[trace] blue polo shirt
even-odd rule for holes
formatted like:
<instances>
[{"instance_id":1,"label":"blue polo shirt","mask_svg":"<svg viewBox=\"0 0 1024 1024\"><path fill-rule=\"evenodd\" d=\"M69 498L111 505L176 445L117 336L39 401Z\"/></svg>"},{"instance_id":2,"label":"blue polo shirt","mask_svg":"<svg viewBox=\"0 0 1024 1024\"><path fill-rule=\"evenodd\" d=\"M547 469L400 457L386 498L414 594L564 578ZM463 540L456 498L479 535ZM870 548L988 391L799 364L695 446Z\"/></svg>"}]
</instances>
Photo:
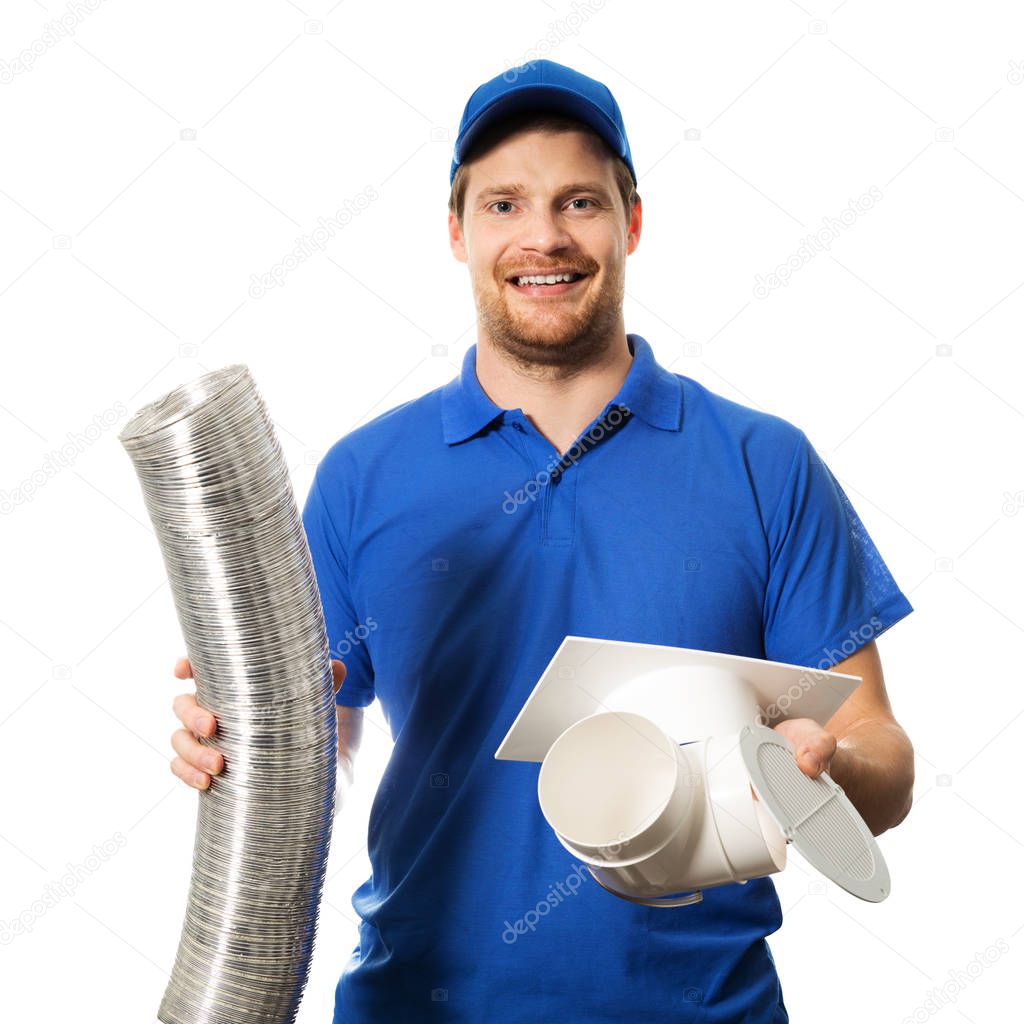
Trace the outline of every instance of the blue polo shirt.
<instances>
[{"instance_id":1,"label":"blue polo shirt","mask_svg":"<svg viewBox=\"0 0 1024 1024\"><path fill-rule=\"evenodd\" d=\"M379 698L395 744L372 806L367 838L372 875L352 896L361 921L358 945L337 983L335 1022L452 1021L497 1024L636 1021L777 1024L789 1020L766 937L781 926L780 904L770 877L706 890L699 905L670 909L635 906L604 892L556 840L538 808L536 764L495 761L494 751L566 634L696 648L824 668L841 660L912 611L840 486L800 429L778 416L749 409L659 365L646 339L629 334L632 363L620 390L562 457L519 409L500 409L476 379L474 344L455 380L372 420L334 443L318 467L303 513L332 651L348 668L337 703L360 708Z\"/></svg>"}]
</instances>

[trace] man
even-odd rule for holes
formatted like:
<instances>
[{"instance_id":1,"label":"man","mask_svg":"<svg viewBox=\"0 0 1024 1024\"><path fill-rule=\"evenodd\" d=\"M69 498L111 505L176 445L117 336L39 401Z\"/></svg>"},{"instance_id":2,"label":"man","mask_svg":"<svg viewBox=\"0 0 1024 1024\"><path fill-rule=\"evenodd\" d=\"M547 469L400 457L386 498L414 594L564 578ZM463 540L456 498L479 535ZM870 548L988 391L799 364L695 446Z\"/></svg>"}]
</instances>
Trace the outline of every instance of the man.
<instances>
[{"instance_id":1,"label":"man","mask_svg":"<svg viewBox=\"0 0 1024 1024\"><path fill-rule=\"evenodd\" d=\"M671 909L635 906L601 890L557 842L537 806L535 765L494 761L494 751L556 648L567 634L698 648L849 672L864 680L825 729L806 719L781 724L808 776L830 770L877 834L899 823L910 810L913 750L889 706L874 638L912 611L837 482L799 429L779 417L746 408L660 366L645 338L624 331L624 262L639 244L642 212L631 155L617 104L605 86L551 61L537 61L481 85L466 105L452 163L449 232L452 253L469 268L478 316L477 343L467 351L460 375L444 386L392 409L337 441L319 467L303 511L335 664L341 760L350 775L365 706L378 697L396 743L372 806L367 842L373 875L352 897L361 919L359 942L337 986L335 1021L612 1022L786 1022L788 1018L766 937L781 925L780 903L769 877L707 890L700 905ZM182 695L174 771L202 789L223 765L194 739L215 729L213 716Z\"/></svg>"}]
</instances>

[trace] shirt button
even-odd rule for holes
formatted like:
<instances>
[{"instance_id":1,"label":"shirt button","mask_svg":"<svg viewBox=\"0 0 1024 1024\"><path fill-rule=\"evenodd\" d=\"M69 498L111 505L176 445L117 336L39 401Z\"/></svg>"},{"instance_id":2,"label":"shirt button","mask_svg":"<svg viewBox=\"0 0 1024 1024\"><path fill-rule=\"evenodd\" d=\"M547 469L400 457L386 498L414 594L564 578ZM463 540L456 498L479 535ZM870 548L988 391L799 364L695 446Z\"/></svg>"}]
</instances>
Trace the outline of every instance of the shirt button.
<instances>
[{"instance_id":1,"label":"shirt button","mask_svg":"<svg viewBox=\"0 0 1024 1024\"><path fill-rule=\"evenodd\" d=\"M524 432L524 428L521 422L515 421L512 425L514 429L520 432Z\"/></svg>"}]
</instances>

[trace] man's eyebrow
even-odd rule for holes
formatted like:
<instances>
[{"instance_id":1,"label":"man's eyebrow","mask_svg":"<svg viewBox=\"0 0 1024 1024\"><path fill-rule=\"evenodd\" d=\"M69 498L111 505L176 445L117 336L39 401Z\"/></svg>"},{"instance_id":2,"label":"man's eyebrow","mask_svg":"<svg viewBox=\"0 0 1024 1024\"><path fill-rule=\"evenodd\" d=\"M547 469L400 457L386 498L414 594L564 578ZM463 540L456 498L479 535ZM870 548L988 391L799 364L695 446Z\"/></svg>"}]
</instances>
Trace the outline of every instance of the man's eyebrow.
<instances>
[{"instance_id":1,"label":"man's eyebrow","mask_svg":"<svg viewBox=\"0 0 1024 1024\"><path fill-rule=\"evenodd\" d=\"M501 195L514 195L521 196L527 194L527 188L520 183L509 183L490 186L481 190L477 196L478 200ZM607 197L608 193L606 186L599 182L576 182L565 185L559 191L560 195L572 192L594 192Z\"/></svg>"},{"instance_id":2,"label":"man's eyebrow","mask_svg":"<svg viewBox=\"0 0 1024 1024\"><path fill-rule=\"evenodd\" d=\"M478 194L478 198L483 198L495 195L524 195L527 191L524 185L517 183L511 183L509 184L499 184L482 189Z\"/></svg>"}]
</instances>

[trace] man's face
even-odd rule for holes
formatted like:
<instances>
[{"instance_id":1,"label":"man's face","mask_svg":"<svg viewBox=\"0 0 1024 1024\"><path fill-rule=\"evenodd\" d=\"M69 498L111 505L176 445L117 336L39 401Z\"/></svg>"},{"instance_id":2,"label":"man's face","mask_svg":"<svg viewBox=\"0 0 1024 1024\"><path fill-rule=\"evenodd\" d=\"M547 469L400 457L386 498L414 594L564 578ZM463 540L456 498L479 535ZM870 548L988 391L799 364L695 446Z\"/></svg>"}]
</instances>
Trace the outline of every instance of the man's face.
<instances>
[{"instance_id":1,"label":"man's face","mask_svg":"<svg viewBox=\"0 0 1024 1024\"><path fill-rule=\"evenodd\" d=\"M641 214L636 206L629 223L615 180L612 159L588 133L533 130L513 134L469 165L462 227L449 215L450 241L456 258L468 263L480 327L495 345L521 363L570 366L584 364L606 349L617 333L624 333L622 313L626 256L638 245ZM548 275L562 271L574 275L571 283L519 283L523 275Z\"/></svg>"}]
</instances>

